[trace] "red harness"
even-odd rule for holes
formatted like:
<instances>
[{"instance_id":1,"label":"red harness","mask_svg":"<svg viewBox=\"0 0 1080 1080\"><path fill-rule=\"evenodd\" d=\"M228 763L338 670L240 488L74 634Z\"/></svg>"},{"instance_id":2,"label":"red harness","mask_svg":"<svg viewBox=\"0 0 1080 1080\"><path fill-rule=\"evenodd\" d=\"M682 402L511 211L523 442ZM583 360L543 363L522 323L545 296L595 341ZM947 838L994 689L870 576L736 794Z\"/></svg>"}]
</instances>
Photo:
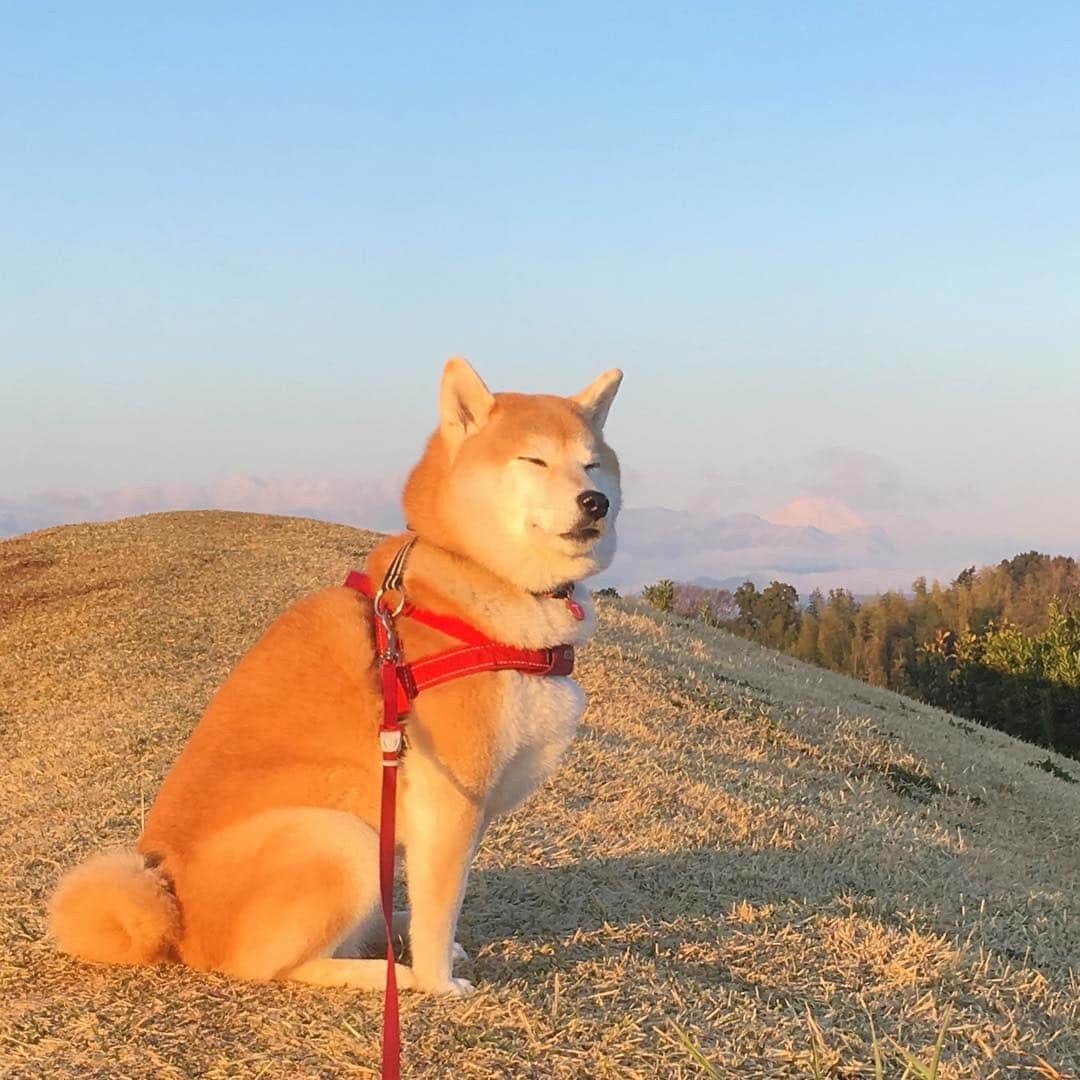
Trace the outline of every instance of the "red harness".
<instances>
[{"instance_id":1,"label":"red harness","mask_svg":"<svg viewBox=\"0 0 1080 1080\"><path fill-rule=\"evenodd\" d=\"M372 599L384 708L379 734L382 753L382 781L380 823L380 891L387 941L387 971L384 1007L382 1070L383 1080L398 1080L400 1073L400 1030L392 922L395 849L395 822L397 775L403 743L403 724L414 698L425 689L459 678L485 671L516 670L535 675L570 675L574 668L574 648L570 645L531 650L499 643L458 618L417 608L406 602L401 583L405 557L413 541L409 539L395 557L380 589L375 589L368 575L355 571L348 573L345 585ZM463 644L406 664L394 625L395 618L410 618L459 640ZM572 598L572 586L564 598L574 618L584 619L584 611ZM400 600L392 608L385 596L396 591Z\"/></svg>"}]
</instances>

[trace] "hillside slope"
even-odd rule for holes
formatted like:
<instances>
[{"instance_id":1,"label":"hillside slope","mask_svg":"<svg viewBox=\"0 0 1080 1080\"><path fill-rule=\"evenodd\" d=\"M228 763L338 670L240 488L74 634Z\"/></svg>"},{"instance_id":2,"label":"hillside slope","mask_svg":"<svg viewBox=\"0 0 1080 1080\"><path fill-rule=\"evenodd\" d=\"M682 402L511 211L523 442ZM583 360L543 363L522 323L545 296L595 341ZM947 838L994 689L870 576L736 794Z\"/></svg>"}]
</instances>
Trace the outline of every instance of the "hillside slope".
<instances>
[{"instance_id":1,"label":"hillside slope","mask_svg":"<svg viewBox=\"0 0 1080 1080\"><path fill-rule=\"evenodd\" d=\"M403 1025L407 1075L419 1077L690 1077L701 1072L672 1034L677 1021L724 1077L809 1076L812 1015L820 1027L832 1077L873 1076L869 1014L897 1077L895 1041L916 1053L933 1042L946 1004L952 1006L943 1077L1033 1076L1039 1054L1064 1076L1080 1071L1080 787L1029 765L1047 753L942 713L628 602L605 602L597 639L581 656L579 671L591 698L582 734L553 781L487 836L470 882L460 929L480 991L466 1003L405 998ZM250 986L173 968L131 970L89 967L57 955L43 935L43 899L61 871L94 847L134 841L142 812L208 699L241 653L291 599L341 579L375 540L373 534L313 521L220 513L180 513L50 530L0 543L0 1076L289 1077L371 1076L376 1062L381 998L291 985Z\"/></svg>"}]
</instances>

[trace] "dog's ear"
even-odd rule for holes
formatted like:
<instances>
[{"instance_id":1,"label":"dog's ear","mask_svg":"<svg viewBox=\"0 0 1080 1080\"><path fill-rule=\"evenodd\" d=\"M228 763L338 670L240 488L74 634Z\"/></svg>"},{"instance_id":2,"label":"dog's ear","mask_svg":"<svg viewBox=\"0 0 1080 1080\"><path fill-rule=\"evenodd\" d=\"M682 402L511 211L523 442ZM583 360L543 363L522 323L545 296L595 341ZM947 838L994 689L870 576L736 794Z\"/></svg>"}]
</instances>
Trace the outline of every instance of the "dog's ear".
<instances>
[{"instance_id":1,"label":"dog's ear","mask_svg":"<svg viewBox=\"0 0 1080 1080\"><path fill-rule=\"evenodd\" d=\"M453 455L464 440L481 429L487 421L494 402L494 397L477 373L463 357L452 357L445 366L440 389L440 426L443 437Z\"/></svg>"},{"instance_id":2,"label":"dog's ear","mask_svg":"<svg viewBox=\"0 0 1080 1080\"><path fill-rule=\"evenodd\" d=\"M623 374L621 370L613 368L605 372L583 391L570 398L582 408L590 424L598 431L602 430L612 403L622 380Z\"/></svg>"}]
</instances>

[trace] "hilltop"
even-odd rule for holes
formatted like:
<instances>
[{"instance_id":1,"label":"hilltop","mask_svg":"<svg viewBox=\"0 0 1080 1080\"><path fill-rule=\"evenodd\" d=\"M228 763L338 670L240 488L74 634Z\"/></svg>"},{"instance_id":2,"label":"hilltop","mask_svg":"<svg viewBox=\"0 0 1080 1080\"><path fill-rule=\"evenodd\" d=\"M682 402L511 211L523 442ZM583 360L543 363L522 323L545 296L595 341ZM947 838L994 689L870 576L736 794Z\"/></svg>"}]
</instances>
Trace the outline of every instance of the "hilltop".
<instances>
[{"instance_id":1,"label":"hilltop","mask_svg":"<svg viewBox=\"0 0 1080 1080\"><path fill-rule=\"evenodd\" d=\"M472 953L478 995L464 1004L406 997L403 1012L405 1074L420 1077L688 1077L702 1074L674 1035L676 1022L724 1077L810 1076L813 1016L832 1077L873 1076L870 1016L887 1057L886 1075L900 1076L895 1041L915 1053L932 1043L949 1004L943 1077L1035 1076L1039 1055L1064 1077L1080 1068L1080 788L1031 765L1047 752L930 708L630 601L603 601L598 638L580 656L579 672L590 699L582 733L556 777L484 840L469 886L458 937ZM61 871L93 848L135 841L142 812L212 693L239 656L292 599L341 580L378 538L373 533L304 519L212 512L161 514L103 524L61 527L0 542L0 756L0 1076L329 1077L374 1075L381 998L291 985L250 986L173 968L130 970L89 967L57 954L44 937L43 899Z\"/></svg>"}]
</instances>

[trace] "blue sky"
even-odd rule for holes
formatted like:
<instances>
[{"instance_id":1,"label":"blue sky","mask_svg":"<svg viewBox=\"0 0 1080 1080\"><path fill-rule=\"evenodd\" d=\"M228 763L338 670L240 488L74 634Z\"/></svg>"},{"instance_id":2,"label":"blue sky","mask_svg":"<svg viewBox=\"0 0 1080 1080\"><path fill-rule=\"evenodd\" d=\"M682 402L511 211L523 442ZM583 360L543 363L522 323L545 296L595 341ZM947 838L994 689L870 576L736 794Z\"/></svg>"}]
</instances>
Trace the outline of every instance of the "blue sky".
<instances>
[{"instance_id":1,"label":"blue sky","mask_svg":"<svg viewBox=\"0 0 1080 1080\"><path fill-rule=\"evenodd\" d=\"M6 4L0 62L0 496L26 505L57 491L91 493L127 486L212 484L230 476L396 477L409 465L434 421L435 383L446 355L467 354L494 388L572 392L615 363L628 373L609 431L628 468L628 503L712 512L764 511L823 491L894 534L942 531L987 559L1008 545L1080 550L1077 415L1080 410L1080 7L988 4L430 5L159 5Z\"/></svg>"}]
</instances>

